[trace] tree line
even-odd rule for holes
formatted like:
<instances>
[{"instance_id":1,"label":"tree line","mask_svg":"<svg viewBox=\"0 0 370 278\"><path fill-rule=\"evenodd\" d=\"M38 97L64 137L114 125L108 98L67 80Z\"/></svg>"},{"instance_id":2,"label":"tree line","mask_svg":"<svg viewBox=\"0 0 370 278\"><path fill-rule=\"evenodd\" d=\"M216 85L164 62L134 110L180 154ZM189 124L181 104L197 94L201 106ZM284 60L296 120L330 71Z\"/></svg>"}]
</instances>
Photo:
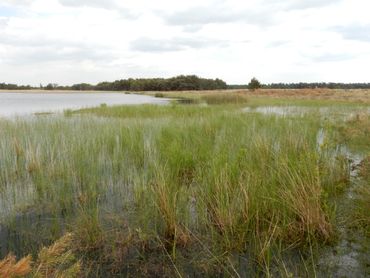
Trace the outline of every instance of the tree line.
<instances>
[{"instance_id":1,"label":"tree line","mask_svg":"<svg viewBox=\"0 0 370 278\"><path fill-rule=\"evenodd\" d=\"M27 90L32 89L34 88L29 85L18 85L14 84L0 83L0 90Z\"/></svg>"},{"instance_id":2,"label":"tree line","mask_svg":"<svg viewBox=\"0 0 370 278\"><path fill-rule=\"evenodd\" d=\"M113 82L103 82L96 85L94 89L104 91L104 90L111 91L171 91L194 90L208 90L227 89L227 83L220 79L207 79L192 75L184 76L186 75L183 75L175 77L164 79L166 78L152 78L146 79L142 78L138 79L127 79L117 80ZM77 89L79 85L71 86Z\"/></svg>"},{"instance_id":3,"label":"tree line","mask_svg":"<svg viewBox=\"0 0 370 278\"><path fill-rule=\"evenodd\" d=\"M338 89L370 89L370 83L336 83L332 82L328 83L323 82L309 83L304 83L300 82L302 83L276 83L264 85L263 87L268 88L275 89L310 89L319 88Z\"/></svg>"},{"instance_id":4,"label":"tree line","mask_svg":"<svg viewBox=\"0 0 370 278\"><path fill-rule=\"evenodd\" d=\"M21 89L34 89L57 90L71 90L86 91L90 90L103 91L171 91L194 90L210 90L227 89L227 84L222 80L217 78L215 79L211 79L201 78L195 75L182 75L170 78L145 78L133 79L133 78L117 80L112 82L102 82L95 85L84 83L75 84L71 86L60 86L54 83L48 83L45 87L41 85L37 88L29 86L19 86L12 84L1 84L0 89L6 89L10 90Z\"/></svg>"},{"instance_id":5,"label":"tree line","mask_svg":"<svg viewBox=\"0 0 370 278\"><path fill-rule=\"evenodd\" d=\"M171 91L194 90L209 90L232 89L256 89L260 88L271 89L312 89L317 88L340 89L370 89L370 83L327 83L323 82L307 83L302 82L298 83L280 83L262 84L254 77L249 84L235 85L229 85L221 79L211 79L201 78L195 75L181 75L170 78L145 78L133 79L133 78L117 80L112 82L101 82L95 85L84 83L75 84L71 86L61 86L54 83L50 83L45 86L33 87L29 85L18 85L14 84L0 83L0 90L25 90L34 89L57 90L98 91Z\"/></svg>"},{"instance_id":6,"label":"tree line","mask_svg":"<svg viewBox=\"0 0 370 278\"><path fill-rule=\"evenodd\" d=\"M313 89L317 88L338 89L370 89L370 83L336 83L332 82L328 83L324 82L320 82L308 83L301 82L299 83L277 83L265 84L261 84L260 88L271 89ZM230 89L250 89L251 84L254 84L250 82L249 84L235 85L228 85L229 90Z\"/></svg>"}]
</instances>

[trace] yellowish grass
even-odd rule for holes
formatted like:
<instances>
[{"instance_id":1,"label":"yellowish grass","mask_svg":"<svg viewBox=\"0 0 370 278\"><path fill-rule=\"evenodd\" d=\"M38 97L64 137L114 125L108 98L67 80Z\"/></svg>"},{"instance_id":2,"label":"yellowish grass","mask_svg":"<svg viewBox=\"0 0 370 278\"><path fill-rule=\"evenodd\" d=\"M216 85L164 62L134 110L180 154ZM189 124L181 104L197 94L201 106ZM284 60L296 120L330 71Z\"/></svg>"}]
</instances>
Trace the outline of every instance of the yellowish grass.
<instances>
[{"instance_id":1,"label":"yellowish grass","mask_svg":"<svg viewBox=\"0 0 370 278\"><path fill-rule=\"evenodd\" d=\"M68 233L57 241L54 244L47 248L45 247L39 252L38 257L34 273L34 277L80 277L81 265L79 261L76 262L75 258L71 250L73 237L72 234Z\"/></svg>"},{"instance_id":2,"label":"yellowish grass","mask_svg":"<svg viewBox=\"0 0 370 278\"><path fill-rule=\"evenodd\" d=\"M313 236L318 238L322 238L324 241L329 240L333 232L332 226L328 219L321 203L322 199L322 188L320 184L319 175L307 175L306 177L302 178L299 173L294 173L286 169L286 173L288 173L290 181L293 186L292 190L282 190L281 195L287 200L287 204L290 204L290 208L295 215L296 213L297 220L289 225L289 230L287 234L293 239L297 237L300 238L304 238L307 232L312 234L308 236ZM312 176L312 180L308 178Z\"/></svg>"},{"instance_id":3,"label":"yellowish grass","mask_svg":"<svg viewBox=\"0 0 370 278\"><path fill-rule=\"evenodd\" d=\"M232 94L243 95L250 98L284 99L295 100L323 100L345 102L353 102L365 104L370 104L370 90L366 89L354 89L350 90L338 89L260 89L255 91L251 91L246 89L232 89L234 90L194 91L179 91L163 92L165 97L182 97L201 98L202 96ZM140 92L141 94L154 95L156 92Z\"/></svg>"},{"instance_id":4,"label":"yellowish grass","mask_svg":"<svg viewBox=\"0 0 370 278\"><path fill-rule=\"evenodd\" d=\"M81 271L81 266L80 262L76 260L71 250L73 237L72 234L68 233L49 247L42 248L38 255L37 261L33 263L30 255L17 261L14 255L10 254L0 261L0 277L3 278L24 277L45 278L49 277L62 278L67 278L80 277Z\"/></svg>"},{"instance_id":5,"label":"yellowish grass","mask_svg":"<svg viewBox=\"0 0 370 278\"><path fill-rule=\"evenodd\" d=\"M4 259L0 261L0 277L8 278L17 277L21 277L25 276L30 273L32 269L31 266L32 261L30 256L25 257L18 261L16 261L16 257L11 254L7 255Z\"/></svg>"},{"instance_id":6,"label":"yellowish grass","mask_svg":"<svg viewBox=\"0 0 370 278\"><path fill-rule=\"evenodd\" d=\"M172 192L171 187L166 184L164 180L156 183L151 186L153 193L155 197L156 205L160 213L165 224L165 238L169 243L174 245L179 244L184 247L190 240L190 235L183 229L177 217L176 213L178 201L178 194L180 194L178 191Z\"/></svg>"}]
</instances>

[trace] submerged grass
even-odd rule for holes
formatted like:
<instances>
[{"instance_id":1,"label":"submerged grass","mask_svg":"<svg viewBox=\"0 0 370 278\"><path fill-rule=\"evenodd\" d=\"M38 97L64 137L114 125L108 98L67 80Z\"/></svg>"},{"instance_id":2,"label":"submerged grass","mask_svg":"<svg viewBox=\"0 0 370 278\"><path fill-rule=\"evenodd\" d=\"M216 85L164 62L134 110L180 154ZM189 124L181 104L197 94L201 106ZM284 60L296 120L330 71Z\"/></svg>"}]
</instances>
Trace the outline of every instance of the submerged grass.
<instances>
[{"instance_id":1,"label":"submerged grass","mask_svg":"<svg viewBox=\"0 0 370 278\"><path fill-rule=\"evenodd\" d=\"M355 193L359 196L355 205L352 209L352 219L354 226L358 228L362 228L365 232L366 236L370 238L370 213L369 215L370 207L370 155L363 160L359 166L359 174L361 178L360 184Z\"/></svg>"},{"instance_id":2,"label":"submerged grass","mask_svg":"<svg viewBox=\"0 0 370 278\"><path fill-rule=\"evenodd\" d=\"M350 118L345 122L338 126L338 130L341 139L343 143L344 143L350 147L355 150L359 149L365 152L370 153L370 113L368 112L356 113Z\"/></svg>"},{"instance_id":3,"label":"submerged grass","mask_svg":"<svg viewBox=\"0 0 370 278\"><path fill-rule=\"evenodd\" d=\"M67 232L73 232L73 245L69 249L81 262L82 271L90 276L115 275L156 275L169 276L198 274L212 276L222 273L228 276L234 276L247 270L256 275L270 275L280 271L296 275L312 273L312 246L329 243L336 237L333 216L335 211L328 201L331 194L345 182L337 174L346 177L348 167L337 157L334 146L325 143L318 148L317 135L322 126L321 119L312 115L295 118L242 112L239 106L224 103L240 103L238 98L204 97L209 104L223 104L206 106L188 105L101 107L80 111L77 117L71 112L64 118L40 118L36 120L0 121L1 138L0 145L0 196L1 225L19 236L4 250L24 256L57 239ZM294 252L305 262L292 271L283 259L286 252ZM21 215L29 215L35 226L29 226L29 221L23 221ZM244 258L243 263L233 261L235 254ZM45 227L45 232L34 233L39 227Z\"/></svg>"}]
</instances>

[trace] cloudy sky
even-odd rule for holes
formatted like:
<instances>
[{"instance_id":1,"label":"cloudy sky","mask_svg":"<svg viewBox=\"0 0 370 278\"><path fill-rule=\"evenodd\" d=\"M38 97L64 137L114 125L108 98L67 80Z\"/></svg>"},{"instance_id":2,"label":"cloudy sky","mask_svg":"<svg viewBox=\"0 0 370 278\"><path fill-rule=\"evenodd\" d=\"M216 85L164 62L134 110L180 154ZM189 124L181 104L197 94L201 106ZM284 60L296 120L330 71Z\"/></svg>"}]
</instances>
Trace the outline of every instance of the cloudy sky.
<instances>
[{"instance_id":1,"label":"cloudy sky","mask_svg":"<svg viewBox=\"0 0 370 278\"><path fill-rule=\"evenodd\" d=\"M220 78L231 84L247 83L254 75L263 83L278 82L320 81L331 82L370 82L370 1L366 0L190 0L183 1L171 0L0 0L0 82L37 85L51 82L65 85L82 82L94 83L132 77L167 77L183 74L196 74L203 77Z\"/></svg>"}]
</instances>

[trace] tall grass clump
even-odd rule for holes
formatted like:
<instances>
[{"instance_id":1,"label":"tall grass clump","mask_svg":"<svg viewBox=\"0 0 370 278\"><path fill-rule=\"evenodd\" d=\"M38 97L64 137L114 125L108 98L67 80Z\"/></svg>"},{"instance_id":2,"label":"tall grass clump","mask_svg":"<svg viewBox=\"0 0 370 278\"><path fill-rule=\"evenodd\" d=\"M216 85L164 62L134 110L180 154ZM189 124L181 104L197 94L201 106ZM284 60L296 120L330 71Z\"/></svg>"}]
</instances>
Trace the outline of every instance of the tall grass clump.
<instances>
[{"instance_id":1,"label":"tall grass clump","mask_svg":"<svg viewBox=\"0 0 370 278\"><path fill-rule=\"evenodd\" d=\"M341 142L345 143L350 147L355 150L362 150L366 152L370 152L370 143L368 139L370 136L370 116L368 112L358 112L349 119L343 123L340 123L337 128Z\"/></svg>"},{"instance_id":2,"label":"tall grass clump","mask_svg":"<svg viewBox=\"0 0 370 278\"><path fill-rule=\"evenodd\" d=\"M201 100L205 101L206 103L211 105L232 104L245 104L248 102L248 98L245 94L239 93L217 93L215 94L205 94L201 96Z\"/></svg>"}]
</instances>

